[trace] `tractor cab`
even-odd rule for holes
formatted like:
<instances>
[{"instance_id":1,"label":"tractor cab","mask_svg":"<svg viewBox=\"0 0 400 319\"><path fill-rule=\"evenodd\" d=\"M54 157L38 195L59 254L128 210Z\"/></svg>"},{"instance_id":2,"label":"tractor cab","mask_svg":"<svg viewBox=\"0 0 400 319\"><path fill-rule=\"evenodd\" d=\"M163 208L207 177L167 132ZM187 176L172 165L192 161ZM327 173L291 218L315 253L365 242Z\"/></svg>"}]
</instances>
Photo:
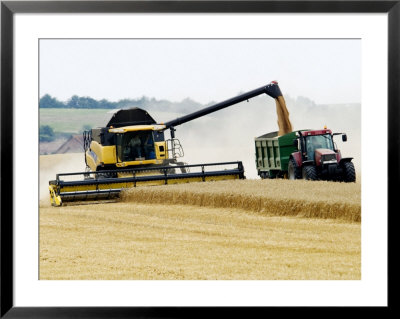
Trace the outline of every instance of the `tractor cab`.
<instances>
[{"instance_id":1,"label":"tractor cab","mask_svg":"<svg viewBox=\"0 0 400 319\"><path fill-rule=\"evenodd\" d=\"M304 140L305 142L305 152L308 159L308 160L312 160L315 161L316 157L316 155L334 154L335 153L333 140L332 141L332 136L329 132L325 134L317 135L309 135L305 136Z\"/></svg>"},{"instance_id":2,"label":"tractor cab","mask_svg":"<svg viewBox=\"0 0 400 319\"><path fill-rule=\"evenodd\" d=\"M344 133L332 133L332 131L328 129L324 129L322 130L308 130L300 132L302 141L301 146L302 154L305 161L313 162L317 166L321 166L332 164L339 163L341 159L341 153L337 148L334 142L333 137L336 135L342 135L342 141L345 142L347 141L347 135Z\"/></svg>"},{"instance_id":3,"label":"tractor cab","mask_svg":"<svg viewBox=\"0 0 400 319\"><path fill-rule=\"evenodd\" d=\"M335 145L332 138L332 134L331 130L327 129L321 130L303 130L298 132L299 141L294 144L298 146L299 150L299 154L303 159L303 161L315 162L320 158L322 154L336 154Z\"/></svg>"}]
</instances>

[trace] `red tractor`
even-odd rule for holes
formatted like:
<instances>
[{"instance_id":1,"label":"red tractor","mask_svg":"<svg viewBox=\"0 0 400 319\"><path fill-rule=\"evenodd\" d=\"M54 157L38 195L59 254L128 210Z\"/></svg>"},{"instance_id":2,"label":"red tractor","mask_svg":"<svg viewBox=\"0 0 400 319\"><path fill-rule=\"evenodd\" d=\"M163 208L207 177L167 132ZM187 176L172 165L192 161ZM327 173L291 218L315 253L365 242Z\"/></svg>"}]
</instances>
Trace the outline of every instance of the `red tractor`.
<instances>
[{"instance_id":1,"label":"red tractor","mask_svg":"<svg viewBox=\"0 0 400 319\"><path fill-rule=\"evenodd\" d=\"M298 150L292 153L289 158L288 169L288 175L289 179L324 180L329 180L349 182L356 182L356 172L351 157L342 157L340 150L337 147L333 140L333 136L338 135L342 135L342 141L347 142L347 135L344 133L334 133L330 130L326 128L322 130L305 130L296 132L297 137L293 142L294 147Z\"/></svg>"}]
</instances>

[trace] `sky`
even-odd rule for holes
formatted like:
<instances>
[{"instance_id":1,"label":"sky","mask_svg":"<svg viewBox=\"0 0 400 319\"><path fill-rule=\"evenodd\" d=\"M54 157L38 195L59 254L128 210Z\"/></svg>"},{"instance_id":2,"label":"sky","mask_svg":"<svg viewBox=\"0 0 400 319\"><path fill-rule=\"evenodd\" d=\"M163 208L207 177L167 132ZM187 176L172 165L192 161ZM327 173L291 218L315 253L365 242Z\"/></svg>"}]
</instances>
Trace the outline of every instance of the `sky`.
<instances>
[{"instance_id":1,"label":"sky","mask_svg":"<svg viewBox=\"0 0 400 319\"><path fill-rule=\"evenodd\" d=\"M274 80L278 82L284 96L289 95L294 98L301 96L308 98L319 104L361 103L361 40L353 39L187 39L41 39L39 49L39 84L40 96L48 94L62 101L66 101L74 95L117 101L125 98L134 99L144 96L179 102L188 97L200 103L218 102L265 85Z\"/></svg>"}]
</instances>

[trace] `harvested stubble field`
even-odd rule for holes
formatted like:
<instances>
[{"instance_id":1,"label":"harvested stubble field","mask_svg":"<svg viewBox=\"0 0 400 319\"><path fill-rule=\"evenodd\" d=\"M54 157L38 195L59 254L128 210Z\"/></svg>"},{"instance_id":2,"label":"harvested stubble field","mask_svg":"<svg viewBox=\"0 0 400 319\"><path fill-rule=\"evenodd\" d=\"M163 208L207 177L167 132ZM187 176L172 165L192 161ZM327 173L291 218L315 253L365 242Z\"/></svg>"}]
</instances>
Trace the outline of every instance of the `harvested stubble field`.
<instances>
[{"instance_id":1,"label":"harvested stubble field","mask_svg":"<svg viewBox=\"0 0 400 319\"><path fill-rule=\"evenodd\" d=\"M40 279L58 280L63 279L87 279L108 280L145 279L176 280L182 279L289 280L305 279L316 280L345 279L361 280L360 183L352 184L274 180L245 180L134 188L125 193L122 201L115 203L106 203L55 208L42 201L40 209ZM47 161L41 158L41 168Z\"/></svg>"}]
</instances>

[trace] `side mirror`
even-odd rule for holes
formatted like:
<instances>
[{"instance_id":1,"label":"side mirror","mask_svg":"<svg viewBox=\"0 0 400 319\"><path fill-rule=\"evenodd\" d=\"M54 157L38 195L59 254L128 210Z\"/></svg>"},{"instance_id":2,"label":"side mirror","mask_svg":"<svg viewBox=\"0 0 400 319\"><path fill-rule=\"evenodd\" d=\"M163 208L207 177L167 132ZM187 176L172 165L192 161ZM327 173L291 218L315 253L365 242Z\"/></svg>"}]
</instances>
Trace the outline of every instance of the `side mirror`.
<instances>
[{"instance_id":1,"label":"side mirror","mask_svg":"<svg viewBox=\"0 0 400 319\"><path fill-rule=\"evenodd\" d=\"M293 141L293 146L298 149L298 141L299 140L295 139Z\"/></svg>"},{"instance_id":2,"label":"side mirror","mask_svg":"<svg viewBox=\"0 0 400 319\"><path fill-rule=\"evenodd\" d=\"M345 142L347 141L347 136L348 135L344 134L342 136L342 141Z\"/></svg>"}]
</instances>

